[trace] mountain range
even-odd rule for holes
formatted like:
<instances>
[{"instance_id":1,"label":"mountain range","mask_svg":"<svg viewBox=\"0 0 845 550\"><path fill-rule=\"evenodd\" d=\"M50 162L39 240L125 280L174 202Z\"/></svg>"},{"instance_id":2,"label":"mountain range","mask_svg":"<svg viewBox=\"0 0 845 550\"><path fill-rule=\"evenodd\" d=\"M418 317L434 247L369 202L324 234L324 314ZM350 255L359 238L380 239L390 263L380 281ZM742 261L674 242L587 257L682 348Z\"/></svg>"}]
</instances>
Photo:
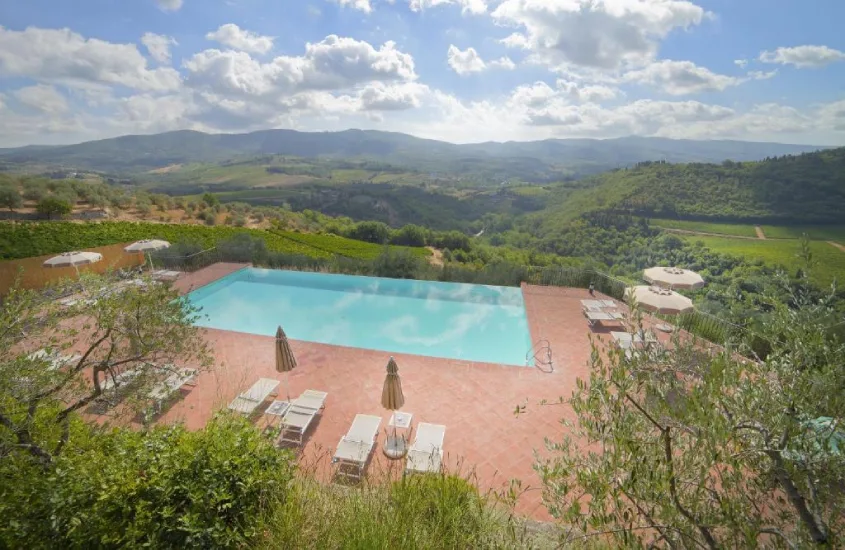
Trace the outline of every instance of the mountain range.
<instances>
[{"instance_id":1,"label":"mountain range","mask_svg":"<svg viewBox=\"0 0 845 550\"><path fill-rule=\"evenodd\" d=\"M676 140L663 138L631 137L612 139L554 139L526 142L491 142L472 144L457 144L414 137L406 134L367 130L349 130L337 132L302 132L291 130L268 130L242 134L210 134L194 131L177 131L151 135L133 135L62 146L31 146L0 150L0 167L35 166L50 168L93 170L105 172L137 173L174 164L201 163L216 163L238 158L270 154L314 158L354 158L374 160L421 171L473 175L488 182L516 178L528 181L551 181L587 175L615 168L624 168L643 161L691 162L748 161L825 149L825 147L761 142Z\"/></svg>"}]
</instances>

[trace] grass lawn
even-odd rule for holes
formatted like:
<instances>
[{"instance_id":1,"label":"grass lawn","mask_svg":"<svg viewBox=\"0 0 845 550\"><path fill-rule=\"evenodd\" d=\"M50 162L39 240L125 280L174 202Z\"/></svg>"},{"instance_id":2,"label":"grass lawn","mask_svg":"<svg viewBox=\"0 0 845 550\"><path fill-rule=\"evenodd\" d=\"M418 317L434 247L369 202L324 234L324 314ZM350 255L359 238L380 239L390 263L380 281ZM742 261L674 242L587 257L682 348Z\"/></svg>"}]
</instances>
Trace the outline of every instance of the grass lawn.
<instances>
[{"instance_id":1,"label":"grass lawn","mask_svg":"<svg viewBox=\"0 0 845 550\"><path fill-rule=\"evenodd\" d=\"M841 244L845 244L845 226L823 225L825 226L762 226L765 235L770 238L776 238L797 239L806 233L811 240L836 241Z\"/></svg>"},{"instance_id":2,"label":"grass lawn","mask_svg":"<svg viewBox=\"0 0 845 550\"><path fill-rule=\"evenodd\" d=\"M691 242L701 241L709 248L714 251L742 257L751 260L759 259L771 265L779 265L793 271L802 266L802 261L797 256L799 245L796 240L757 240L735 239L724 237L700 236L691 235L685 238ZM827 285L836 277L837 281L845 281L845 253L822 241L814 241L809 244L813 254L818 263L813 274L813 278L818 284Z\"/></svg>"},{"instance_id":3,"label":"grass lawn","mask_svg":"<svg viewBox=\"0 0 845 550\"><path fill-rule=\"evenodd\" d=\"M664 219L650 219L650 225L669 229L674 229L737 236L756 237L754 224L732 224L708 222Z\"/></svg>"}]
</instances>

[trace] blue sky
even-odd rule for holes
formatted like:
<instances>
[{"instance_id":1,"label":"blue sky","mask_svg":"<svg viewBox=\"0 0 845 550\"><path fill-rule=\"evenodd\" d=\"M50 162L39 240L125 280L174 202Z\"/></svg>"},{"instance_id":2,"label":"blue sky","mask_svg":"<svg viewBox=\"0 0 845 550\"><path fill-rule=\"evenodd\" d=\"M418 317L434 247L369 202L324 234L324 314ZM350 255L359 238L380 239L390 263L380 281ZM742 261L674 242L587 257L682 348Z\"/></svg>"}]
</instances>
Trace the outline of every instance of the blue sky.
<instances>
[{"instance_id":1,"label":"blue sky","mask_svg":"<svg viewBox=\"0 0 845 550\"><path fill-rule=\"evenodd\" d=\"M240 132L268 128L335 130L353 127L389 130L457 142L638 135L701 139L738 139L845 145L845 3L838 0L397 0L77 0L73 2L30 0L0 5L0 146L75 142L130 133L149 133L188 128L211 132Z\"/></svg>"}]
</instances>

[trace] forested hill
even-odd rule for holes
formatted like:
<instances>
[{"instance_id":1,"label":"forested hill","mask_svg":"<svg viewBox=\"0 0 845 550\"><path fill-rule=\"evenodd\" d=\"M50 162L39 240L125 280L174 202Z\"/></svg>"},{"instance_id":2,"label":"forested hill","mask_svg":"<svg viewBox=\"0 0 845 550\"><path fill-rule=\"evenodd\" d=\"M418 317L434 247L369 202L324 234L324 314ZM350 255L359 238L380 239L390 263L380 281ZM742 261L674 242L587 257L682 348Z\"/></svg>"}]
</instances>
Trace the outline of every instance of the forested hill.
<instances>
[{"instance_id":1,"label":"forested hill","mask_svg":"<svg viewBox=\"0 0 845 550\"><path fill-rule=\"evenodd\" d=\"M630 169L617 170L592 177L579 183L580 190L572 190L572 186L558 188L550 198L549 205L543 215L570 218L589 211L612 211L659 218L698 219L731 221L786 223L842 223L845 210L845 147L820 152L766 159L762 161L741 163L726 161L720 164L675 164L647 162Z\"/></svg>"}]
</instances>

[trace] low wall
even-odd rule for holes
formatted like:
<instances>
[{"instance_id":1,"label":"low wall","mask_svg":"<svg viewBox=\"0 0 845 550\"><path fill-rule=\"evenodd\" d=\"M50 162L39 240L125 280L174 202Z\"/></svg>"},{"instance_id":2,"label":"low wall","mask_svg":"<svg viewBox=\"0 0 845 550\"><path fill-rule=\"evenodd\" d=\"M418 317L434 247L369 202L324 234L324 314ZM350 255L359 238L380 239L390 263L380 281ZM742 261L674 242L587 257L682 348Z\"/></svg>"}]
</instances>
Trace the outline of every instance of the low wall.
<instances>
[{"instance_id":1,"label":"low wall","mask_svg":"<svg viewBox=\"0 0 845 550\"><path fill-rule=\"evenodd\" d=\"M43 268L43 262L58 254L47 255L0 262L0 296L5 295L14 284L19 275L21 288L35 289L44 287L51 283L67 277L75 278L77 273L73 267L59 268ZM144 257L140 254L128 254L122 249L130 243L124 243L84 249L102 254L103 258L100 262L93 264L79 267L79 272L89 272L102 273L111 270L141 265L144 261Z\"/></svg>"}]
</instances>

